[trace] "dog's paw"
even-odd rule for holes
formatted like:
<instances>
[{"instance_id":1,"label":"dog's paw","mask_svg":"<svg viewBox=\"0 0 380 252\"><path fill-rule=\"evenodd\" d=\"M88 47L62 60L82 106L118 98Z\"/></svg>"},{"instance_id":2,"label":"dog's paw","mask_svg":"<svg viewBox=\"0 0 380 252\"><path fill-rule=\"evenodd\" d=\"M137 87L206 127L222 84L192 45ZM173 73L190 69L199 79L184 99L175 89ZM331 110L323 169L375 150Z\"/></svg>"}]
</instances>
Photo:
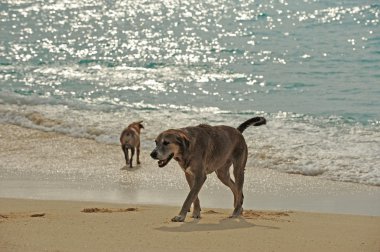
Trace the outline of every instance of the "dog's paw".
<instances>
[{"instance_id":1,"label":"dog's paw","mask_svg":"<svg viewBox=\"0 0 380 252\"><path fill-rule=\"evenodd\" d=\"M180 216L176 216L170 220L173 222L184 222L185 218L186 217L182 216L178 215Z\"/></svg>"},{"instance_id":2,"label":"dog's paw","mask_svg":"<svg viewBox=\"0 0 380 252\"><path fill-rule=\"evenodd\" d=\"M201 214L199 213L193 213L192 216L192 218L196 219L200 219L201 218Z\"/></svg>"},{"instance_id":3,"label":"dog's paw","mask_svg":"<svg viewBox=\"0 0 380 252\"><path fill-rule=\"evenodd\" d=\"M192 216L191 217L195 219L200 219L201 217L201 210L198 208L199 209L195 208L192 213Z\"/></svg>"},{"instance_id":4,"label":"dog's paw","mask_svg":"<svg viewBox=\"0 0 380 252\"><path fill-rule=\"evenodd\" d=\"M231 216L228 217L230 218L236 218L242 215L243 211L243 208L240 207L240 208L235 209Z\"/></svg>"}]
</instances>

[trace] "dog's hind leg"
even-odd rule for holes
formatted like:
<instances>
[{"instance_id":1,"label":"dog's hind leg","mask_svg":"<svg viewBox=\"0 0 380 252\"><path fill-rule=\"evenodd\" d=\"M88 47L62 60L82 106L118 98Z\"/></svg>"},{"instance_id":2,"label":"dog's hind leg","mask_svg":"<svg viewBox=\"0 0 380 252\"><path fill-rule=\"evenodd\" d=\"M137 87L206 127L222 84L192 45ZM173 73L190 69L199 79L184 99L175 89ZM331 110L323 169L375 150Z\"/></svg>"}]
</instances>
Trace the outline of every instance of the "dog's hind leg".
<instances>
[{"instance_id":1,"label":"dog's hind leg","mask_svg":"<svg viewBox=\"0 0 380 252\"><path fill-rule=\"evenodd\" d=\"M197 196L193 203L193 209L192 218L198 219L201 218L201 212L200 201L198 197L199 196ZM194 177L190 174L185 172L186 179L189 185L190 189L193 187L194 183ZM190 213L190 208L189 211Z\"/></svg>"},{"instance_id":2,"label":"dog's hind leg","mask_svg":"<svg viewBox=\"0 0 380 252\"><path fill-rule=\"evenodd\" d=\"M135 148L133 146L131 149L131 157L129 161L130 168L132 168L132 164L133 158L135 152Z\"/></svg>"},{"instance_id":3,"label":"dog's hind leg","mask_svg":"<svg viewBox=\"0 0 380 252\"><path fill-rule=\"evenodd\" d=\"M234 207L236 207L236 202L238 194L238 192L236 186L236 185L232 179L231 180L229 169L231 165L231 162L229 162L222 167L216 170L215 172L217 175L217 176L222 183L230 188L234 196Z\"/></svg>"},{"instance_id":4,"label":"dog's hind leg","mask_svg":"<svg viewBox=\"0 0 380 252\"><path fill-rule=\"evenodd\" d=\"M140 144L138 144L136 148L137 152L137 164L140 164L140 158L139 160L140 154Z\"/></svg>"},{"instance_id":5,"label":"dog's hind leg","mask_svg":"<svg viewBox=\"0 0 380 252\"><path fill-rule=\"evenodd\" d=\"M244 172L247 159L247 151L243 151L233 162L233 172L235 179L235 183L237 192L235 204L235 208L233 212L231 217L237 217L241 215L243 211L242 207L244 198L243 192L244 176Z\"/></svg>"},{"instance_id":6,"label":"dog's hind leg","mask_svg":"<svg viewBox=\"0 0 380 252\"><path fill-rule=\"evenodd\" d=\"M122 147L122 151L123 150L126 162L126 165L128 165L129 159L128 148L123 145Z\"/></svg>"}]
</instances>

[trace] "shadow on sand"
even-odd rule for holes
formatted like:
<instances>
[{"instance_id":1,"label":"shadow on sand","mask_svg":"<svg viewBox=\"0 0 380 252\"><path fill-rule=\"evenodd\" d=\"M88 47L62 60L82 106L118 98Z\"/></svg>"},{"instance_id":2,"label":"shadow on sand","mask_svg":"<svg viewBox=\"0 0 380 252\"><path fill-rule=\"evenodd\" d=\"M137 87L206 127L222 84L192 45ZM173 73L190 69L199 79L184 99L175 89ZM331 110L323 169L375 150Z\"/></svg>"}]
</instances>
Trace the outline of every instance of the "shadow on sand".
<instances>
[{"instance_id":1,"label":"shadow on sand","mask_svg":"<svg viewBox=\"0 0 380 252\"><path fill-rule=\"evenodd\" d=\"M120 170L123 171L135 171L141 168L141 166L139 163L138 165L134 165L132 168L128 166L126 166L126 165L121 168Z\"/></svg>"},{"instance_id":2,"label":"shadow on sand","mask_svg":"<svg viewBox=\"0 0 380 252\"><path fill-rule=\"evenodd\" d=\"M218 221L220 223L201 223L200 224L201 220L197 219L192 220L194 221L181 223L181 226L163 226L155 229L158 230L168 232L186 232L211 231L226 230L230 230L248 228L253 228L257 227L271 229L280 229L277 227L273 226L261 225L257 225L246 221L244 217L240 217L238 218L224 218Z\"/></svg>"}]
</instances>

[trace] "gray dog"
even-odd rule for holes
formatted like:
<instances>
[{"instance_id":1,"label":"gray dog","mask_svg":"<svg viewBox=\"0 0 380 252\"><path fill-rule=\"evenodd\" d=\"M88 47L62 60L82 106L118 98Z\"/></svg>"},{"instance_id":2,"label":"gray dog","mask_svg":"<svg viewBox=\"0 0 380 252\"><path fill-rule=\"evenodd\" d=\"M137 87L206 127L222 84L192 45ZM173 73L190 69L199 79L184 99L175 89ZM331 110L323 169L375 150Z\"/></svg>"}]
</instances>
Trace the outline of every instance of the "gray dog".
<instances>
[{"instance_id":1,"label":"gray dog","mask_svg":"<svg viewBox=\"0 0 380 252\"><path fill-rule=\"evenodd\" d=\"M192 217L199 218L201 209L198 194L206 179L207 174L215 172L222 183L229 187L233 193L234 197L234 210L231 217L235 217L240 216L243 210L242 206L244 197L242 191L244 180L244 171L247 159L248 152L246 143L242 133L249 126L258 126L266 124L266 119L262 117L254 117L241 124L238 128L235 128L223 125L217 126L213 126L202 124L198 126L167 130L159 134L155 141L157 146L150 154L152 158L158 160L158 167L165 167L173 157L184 171L188 183L190 187L190 191L178 215L171 219L174 222L183 222L193 202L194 207ZM232 164L235 181L231 180L229 168Z\"/></svg>"},{"instance_id":2,"label":"gray dog","mask_svg":"<svg viewBox=\"0 0 380 252\"><path fill-rule=\"evenodd\" d=\"M137 164L140 164L139 155L140 157L140 132L142 128L144 128L142 124L140 124L144 121L137 121L139 122L134 122L130 124L127 128L125 128L121 134L120 139L121 146L125 156L126 163L127 167L129 165L132 169L132 162L134 154L136 148L137 154ZM132 151L131 152L131 156L129 160L129 157L128 150Z\"/></svg>"}]
</instances>

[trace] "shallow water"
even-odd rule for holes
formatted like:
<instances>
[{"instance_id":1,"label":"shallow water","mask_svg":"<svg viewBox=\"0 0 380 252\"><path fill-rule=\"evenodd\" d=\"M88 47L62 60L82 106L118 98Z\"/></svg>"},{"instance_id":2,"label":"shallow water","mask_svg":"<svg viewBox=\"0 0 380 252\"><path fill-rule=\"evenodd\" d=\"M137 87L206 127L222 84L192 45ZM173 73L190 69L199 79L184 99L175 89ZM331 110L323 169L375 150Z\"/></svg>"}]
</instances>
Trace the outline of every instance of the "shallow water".
<instances>
[{"instance_id":1,"label":"shallow water","mask_svg":"<svg viewBox=\"0 0 380 252\"><path fill-rule=\"evenodd\" d=\"M237 126L250 117L261 115L268 119L268 125L257 128L249 128L244 134L250 149L249 163L284 172L380 186L380 98L380 48L379 23L380 6L372 1L282 1L194 1L82 1L6 0L0 4L0 121L50 131L62 132L77 137L93 138L100 142L118 144L118 137L123 128L133 121L144 120L143 144L146 149L152 148L155 135L165 129L205 123Z\"/></svg>"}]
</instances>

